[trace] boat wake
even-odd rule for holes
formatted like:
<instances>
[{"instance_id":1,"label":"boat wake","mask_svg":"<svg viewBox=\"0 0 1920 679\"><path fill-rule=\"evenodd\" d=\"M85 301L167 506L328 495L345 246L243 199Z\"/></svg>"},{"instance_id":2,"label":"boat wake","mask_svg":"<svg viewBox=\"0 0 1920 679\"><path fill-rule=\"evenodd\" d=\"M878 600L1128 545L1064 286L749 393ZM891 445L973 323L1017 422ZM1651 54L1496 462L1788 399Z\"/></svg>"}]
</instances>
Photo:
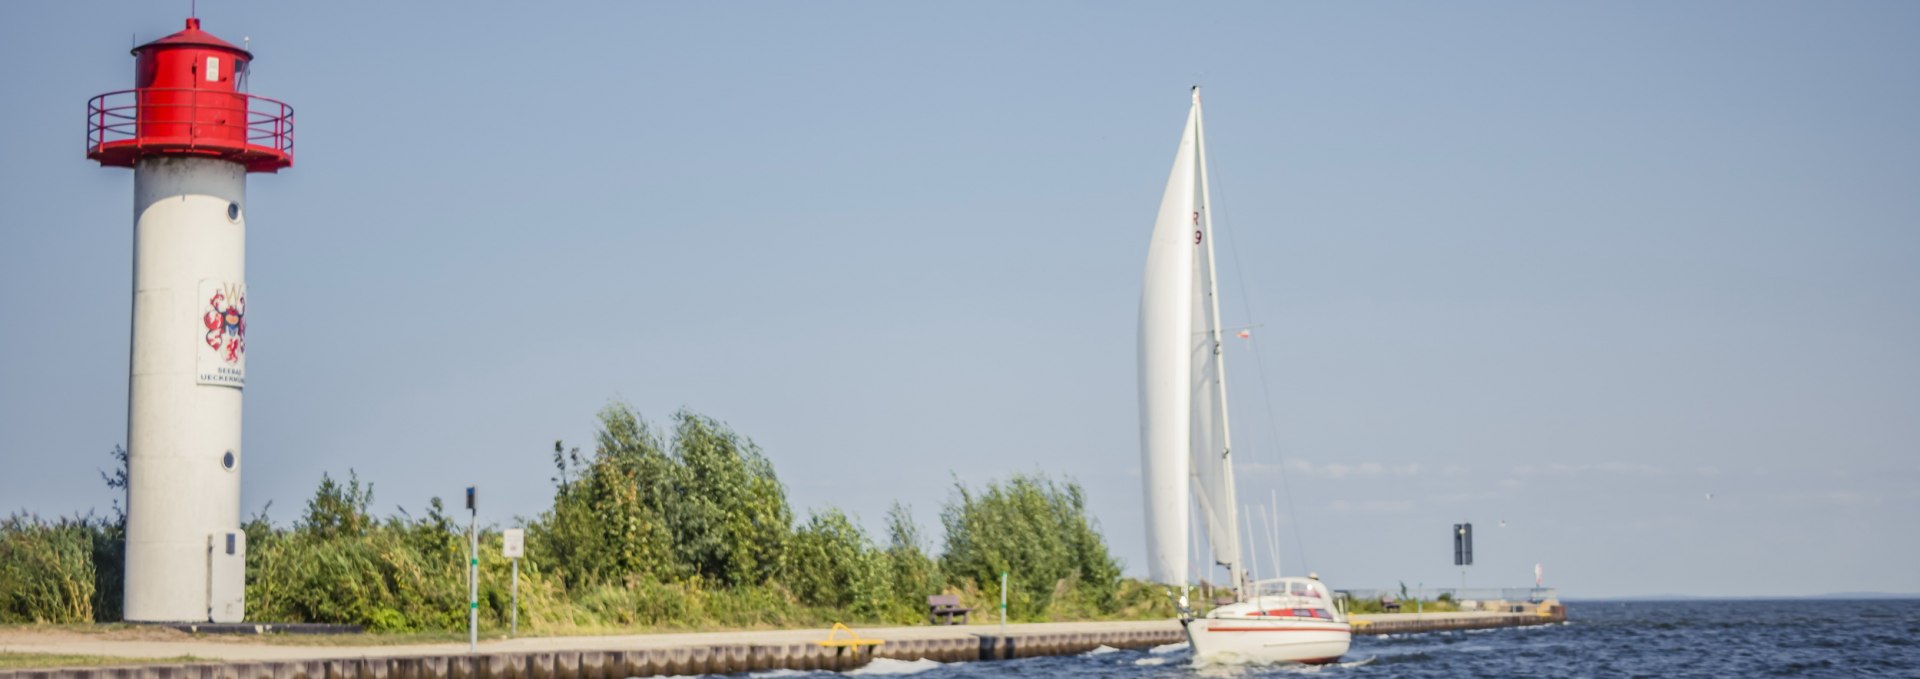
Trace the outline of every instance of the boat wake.
<instances>
[{"instance_id":1,"label":"boat wake","mask_svg":"<svg viewBox=\"0 0 1920 679\"><path fill-rule=\"evenodd\" d=\"M875 658L866 666L842 673L849 676L862 675L888 676L895 675L908 675L917 674L942 667L943 663L929 659L921 659L909 661L885 658Z\"/></svg>"},{"instance_id":2,"label":"boat wake","mask_svg":"<svg viewBox=\"0 0 1920 679\"><path fill-rule=\"evenodd\" d=\"M1196 658L1191 666L1200 677L1238 677L1256 669L1263 674L1274 671L1294 673L1312 673L1361 667L1375 662L1376 657L1321 664L1304 664L1287 661L1274 661L1246 658L1238 656L1223 656L1205 660Z\"/></svg>"}]
</instances>

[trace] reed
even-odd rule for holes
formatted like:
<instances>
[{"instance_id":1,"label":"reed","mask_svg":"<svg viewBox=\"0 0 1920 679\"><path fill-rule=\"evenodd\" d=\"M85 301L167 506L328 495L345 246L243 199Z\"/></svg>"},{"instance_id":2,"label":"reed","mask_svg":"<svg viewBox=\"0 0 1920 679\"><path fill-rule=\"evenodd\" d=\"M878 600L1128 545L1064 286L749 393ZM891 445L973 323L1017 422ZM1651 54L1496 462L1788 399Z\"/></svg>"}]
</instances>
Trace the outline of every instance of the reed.
<instances>
[{"instance_id":1,"label":"reed","mask_svg":"<svg viewBox=\"0 0 1920 679\"><path fill-rule=\"evenodd\" d=\"M66 623L92 621L94 617L95 573L95 533L102 530L101 522L88 517L45 520L31 514L15 514L0 520L0 622Z\"/></svg>"}]
</instances>

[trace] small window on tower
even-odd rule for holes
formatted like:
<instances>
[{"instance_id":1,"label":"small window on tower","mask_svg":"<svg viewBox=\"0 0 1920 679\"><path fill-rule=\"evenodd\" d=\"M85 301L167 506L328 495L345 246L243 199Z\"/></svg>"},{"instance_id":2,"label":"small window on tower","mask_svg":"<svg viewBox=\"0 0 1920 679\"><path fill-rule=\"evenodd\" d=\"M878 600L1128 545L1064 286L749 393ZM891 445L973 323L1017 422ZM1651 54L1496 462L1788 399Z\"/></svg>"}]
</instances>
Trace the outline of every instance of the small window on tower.
<instances>
[{"instance_id":1,"label":"small window on tower","mask_svg":"<svg viewBox=\"0 0 1920 679\"><path fill-rule=\"evenodd\" d=\"M235 454L231 451L226 451L222 459L222 464L223 468L230 471L234 469L236 461Z\"/></svg>"},{"instance_id":2,"label":"small window on tower","mask_svg":"<svg viewBox=\"0 0 1920 679\"><path fill-rule=\"evenodd\" d=\"M226 212L230 221L238 222L240 214L240 208L236 202L230 202Z\"/></svg>"}]
</instances>

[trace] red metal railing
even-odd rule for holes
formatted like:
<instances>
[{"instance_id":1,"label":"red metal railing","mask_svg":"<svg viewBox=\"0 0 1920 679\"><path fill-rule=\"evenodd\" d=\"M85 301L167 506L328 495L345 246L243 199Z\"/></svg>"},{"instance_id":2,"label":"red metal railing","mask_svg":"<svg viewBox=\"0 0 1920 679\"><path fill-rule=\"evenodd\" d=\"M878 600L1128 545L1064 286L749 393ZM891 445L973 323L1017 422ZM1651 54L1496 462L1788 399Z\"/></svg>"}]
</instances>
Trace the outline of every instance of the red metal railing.
<instances>
[{"instance_id":1,"label":"red metal railing","mask_svg":"<svg viewBox=\"0 0 1920 679\"><path fill-rule=\"evenodd\" d=\"M294 145L294 120L292 107L280 101L248 94L213 90L169 88L146 88L112 92L93 97L88 103L88 155L97 156L109 155L109 147L202 149L214 155L237 155L260 154L283 157L289 162Z\"/></svg>"}]
</instances>

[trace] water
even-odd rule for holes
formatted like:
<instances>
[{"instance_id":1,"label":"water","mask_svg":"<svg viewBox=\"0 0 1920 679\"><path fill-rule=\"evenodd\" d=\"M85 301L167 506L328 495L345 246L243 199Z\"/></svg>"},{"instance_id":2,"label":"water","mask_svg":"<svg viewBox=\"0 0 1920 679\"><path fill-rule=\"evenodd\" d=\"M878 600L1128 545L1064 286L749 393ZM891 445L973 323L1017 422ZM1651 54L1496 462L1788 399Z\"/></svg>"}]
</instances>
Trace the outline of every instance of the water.
<instances>
[{"instance_id":1,"label":"water","mask_svg":"<svg viewBox=\"0 0 1920 679\"><path fill-rule=\"evenodd\" d=\"M1920 677L1920 600L1880 601L1780 601L1577 603L1570 606L1567 623L1540 627L1357 638L1343 663L1322 667L1280 666L1197 666L1182 644L1149 651L1102 650L1080 656L953 664L881 660L854 674L935 679L1020 677L1279 677L1308 674L1330 677L1503 677L1526 676L1662 677L1777 676L1873 676ZM754 675L829 679L834 673L780 672Z\"/></svg>"}]
</instances>

